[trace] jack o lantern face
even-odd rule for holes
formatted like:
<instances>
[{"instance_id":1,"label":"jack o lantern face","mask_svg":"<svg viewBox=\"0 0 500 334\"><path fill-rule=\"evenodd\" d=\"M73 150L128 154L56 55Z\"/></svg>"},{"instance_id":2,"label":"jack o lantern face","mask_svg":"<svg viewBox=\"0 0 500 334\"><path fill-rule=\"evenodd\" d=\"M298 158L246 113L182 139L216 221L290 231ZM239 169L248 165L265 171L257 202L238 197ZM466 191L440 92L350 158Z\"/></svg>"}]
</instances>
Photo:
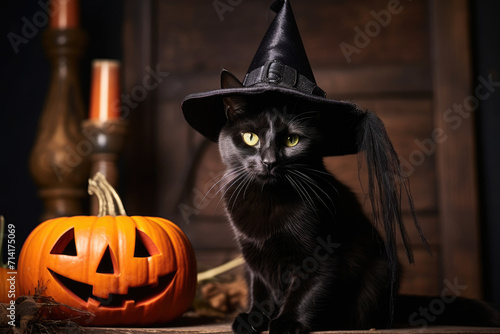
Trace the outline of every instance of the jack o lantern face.
<instances>
[{"instance_id":1,"label":"jack o lantern face","mask_svg":"<svg viewBox=\"0 0 500 334\"><path fill-rule=\"evenodd\" d=\"M41 293L69 307L52 307L46 316L52 319L69 318L84 325L145 325L168 322L178 317L189 308L196 292L196 262L193 249L185 234L173 222L157 217L127 216L118 195L100 172L89 180L89 193L97 196L100 208L98 216L81 216L57 218L45 221L32 231L24 243L19 258L19 294L24 295ZM76 308L91 312L83 317Z\"/></svg>"},{"instance_id":2,"label":"jack o lantern face","mask_svg":"<svg viewBox=\"0 0 500 334\"><path fill-rule=\"evenodd\" d=\"M65 294L73 299L73 303L91 309L105 307L124 308L149 302L165 292L175 278L177 270L175 251L167 234L160 226L149 223L145 224L142 217L131 218L123 216L114 217L106 216L97 218L93 217L81 217L86 223L73 224L60 235L47 240L51 248L42 263L50 280L57 283L58 295Z\"/></svg>"},{"instance_id":3,"label":"jack o lantern face","mask_svg":"<svg viewBox=\"0 0 500 334\"><path fill-rule=\"evenodd\" d=\"M126 294L114 293L107 291L97 291L94 295L94 285L72 279L52 269L47 268L54 279L67 293L71 295L81 304L98 304L102 307L123 307L129 300L136 305L149 301L150 299L162 294L170 285L175 277L176 271L175 269L163 275L159 275L156 283L146 284L134 286L130 285ZM97 280L103 280L104 275L111 275L111 280L119 281L122 271L118 262L117 257L108 244L95 271ZM133 253L133 258L142 259L151 259L163 255L150 237L144 232L136 228L135 231L135 239ZM79 254L76 245L74 227L62 235L51 250L50 254L78 258ZM108 298L99 297L107 292ZM135 261L132 258L128 261Z\"/></svg>"},{"instance_id":4,"label":"jack o lantern face","mask_svg":"<svg viewBox=\"0 0 500 334\"><path fill-rule=\"evenodd\" d=\"M53 297L58 302L69 306L91 312L95 317L80 318L80 314L67 310L62 311L71 314L76 321L85 325L146 325L165 322L175 319L187 310L193 301L196 290L196 262L192 248L187 238L175 224L164 219L156 217L124 216L113 216L95 217L78 216L74 217L52 219L41 224L33 231L25 242L19 258L19 276L20 294L33 295L40 282L45 288L44 295ZM63 317L52 312L51 317Z\"/></svg>"}]
</instances>

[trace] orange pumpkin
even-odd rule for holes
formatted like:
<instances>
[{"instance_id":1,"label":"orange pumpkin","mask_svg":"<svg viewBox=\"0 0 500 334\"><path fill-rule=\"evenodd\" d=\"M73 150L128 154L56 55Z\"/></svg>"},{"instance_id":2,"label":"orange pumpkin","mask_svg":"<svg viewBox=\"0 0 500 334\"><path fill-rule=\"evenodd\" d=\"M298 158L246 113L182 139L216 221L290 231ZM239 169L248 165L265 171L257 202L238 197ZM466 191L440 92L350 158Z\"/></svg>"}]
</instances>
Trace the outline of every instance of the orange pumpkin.
<instances>
[{"instance_id":1,"label":"orange pumpkin","mask_svg":"<svg viewBox=\"0 0 500 334\"><path fill-rule=\"evenodd\" d=\"M7 264L3 264L3 255L4 223L4 217L0 215L0 283L0 303L10 303L10 298L8 297L9 293L9 287L10 285L7 280L9 278Z\"/></svg>"},{"instance_id":2,"label":"orange pumpkin","mask_svg":"<svg viewBox=\"0 0 500 334\"><path fill-rule=\"evenodd\" d=\"M44 294L52 297L58 302L93 313L95 317L76 320L81 323L100 326L107 325L145 325L167 322L176 318L186 311L193 301L196 289L196 264L193 250L185 234L173 223L167 220L155 217L127 216L115 191L109 185L101 174L97 174L89 183L89 193L95 193L98 197L100 205L100 216L81 216L51 219L41 224L29 235L20 254L19 265L21 292L25 294L33 294L40 281L46 288ZM117 207L119 211L119 216L114 212Z\"/></svg>"}]
</instances>

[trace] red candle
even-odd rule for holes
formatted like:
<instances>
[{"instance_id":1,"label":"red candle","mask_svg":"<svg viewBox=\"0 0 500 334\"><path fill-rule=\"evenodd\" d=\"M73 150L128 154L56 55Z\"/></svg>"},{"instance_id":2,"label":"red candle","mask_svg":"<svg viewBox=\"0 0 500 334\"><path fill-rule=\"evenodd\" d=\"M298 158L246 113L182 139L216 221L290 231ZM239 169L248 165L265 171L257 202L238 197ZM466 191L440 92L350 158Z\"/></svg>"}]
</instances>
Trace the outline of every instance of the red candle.
<instances>
[{"instance_id":1,"label":"red candle","mask_svg":"<svg viewBox=\"0 0 500 334\"><path fill-rule=\"evenodd\" d=\"M50 27L54 29L61 29L74 28L79 25L79 0L51 0L52 8L51 18L50 23Z\"/></svg>"},{"instance_id":2,"label":"red candle","mask_svg":"<svg viewBox=\"0 0 500 334\"><path fill-rule=\"evenodd\" d=\"M92 64L92 78L90 102L90 119L97 120L103 122L109 120L117 120L120 116L119 108L120 104L120 77L119 73L120 67L120 62L115 60L94 60Z\"/></svg>"}]
</instances>

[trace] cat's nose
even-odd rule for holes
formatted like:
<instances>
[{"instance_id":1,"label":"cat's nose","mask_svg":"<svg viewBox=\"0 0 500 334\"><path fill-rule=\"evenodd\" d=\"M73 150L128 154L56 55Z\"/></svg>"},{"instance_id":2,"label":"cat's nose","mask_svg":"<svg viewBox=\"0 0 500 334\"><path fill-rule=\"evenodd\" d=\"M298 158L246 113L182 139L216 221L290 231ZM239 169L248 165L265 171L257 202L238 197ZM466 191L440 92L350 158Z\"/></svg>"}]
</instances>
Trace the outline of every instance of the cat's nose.
<instances>
[{"instance_id":1,"label":"cat's nose","mask_svg":"<svg viewBox=\"0 0 500 334\"><path fill-rule=\"evenodd\" d=\"M267 168L268 171L271 171L274 166L276 165L276 161L273 159L267 158L265 158L261 160L263 165Z\"/></svg>"},{"instance_id":2,"label":"cat's nose","mask_svg":"<svg viewBox=\"0 0 500 334\"><path fill-rule=\"evenodd\" d=\"M266 147L262 149L261 156L261 160L262 164L266 167L268 173L269 172L270 172L276 164L276 153L272 147Z\"/></svg>"}]
</instances>

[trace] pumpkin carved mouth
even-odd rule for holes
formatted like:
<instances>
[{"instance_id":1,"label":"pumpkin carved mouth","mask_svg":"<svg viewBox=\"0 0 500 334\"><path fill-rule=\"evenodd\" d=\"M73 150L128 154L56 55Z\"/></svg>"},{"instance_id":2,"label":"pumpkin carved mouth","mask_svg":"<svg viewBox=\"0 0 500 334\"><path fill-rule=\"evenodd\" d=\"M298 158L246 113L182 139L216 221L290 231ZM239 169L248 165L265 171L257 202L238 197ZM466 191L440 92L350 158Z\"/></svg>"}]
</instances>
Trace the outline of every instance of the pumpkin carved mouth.
<instances>
[{"instance_id":1,"label":"pumpkin carved mouth","mask_svg":"<svg viewBox=\"0 0 500 334\"><path fill-rule=\"evenodd\" d=\"M135 287L129 287L127 295L115 294L109 293L108 298L102 298L92 295L93 287L92 285L76 281L57 273L50 269L48 269L52 276L64 289L80 299L84 303L88 303L89 299L92 299L100 303L101 307L119 308L123 306L125 302L131 300L138 304L149 300L149 299L159 295L169 287L173 280L176 274L176 271L158 277L158 283L150 285Z\"/></svg>"}]
</instances>

